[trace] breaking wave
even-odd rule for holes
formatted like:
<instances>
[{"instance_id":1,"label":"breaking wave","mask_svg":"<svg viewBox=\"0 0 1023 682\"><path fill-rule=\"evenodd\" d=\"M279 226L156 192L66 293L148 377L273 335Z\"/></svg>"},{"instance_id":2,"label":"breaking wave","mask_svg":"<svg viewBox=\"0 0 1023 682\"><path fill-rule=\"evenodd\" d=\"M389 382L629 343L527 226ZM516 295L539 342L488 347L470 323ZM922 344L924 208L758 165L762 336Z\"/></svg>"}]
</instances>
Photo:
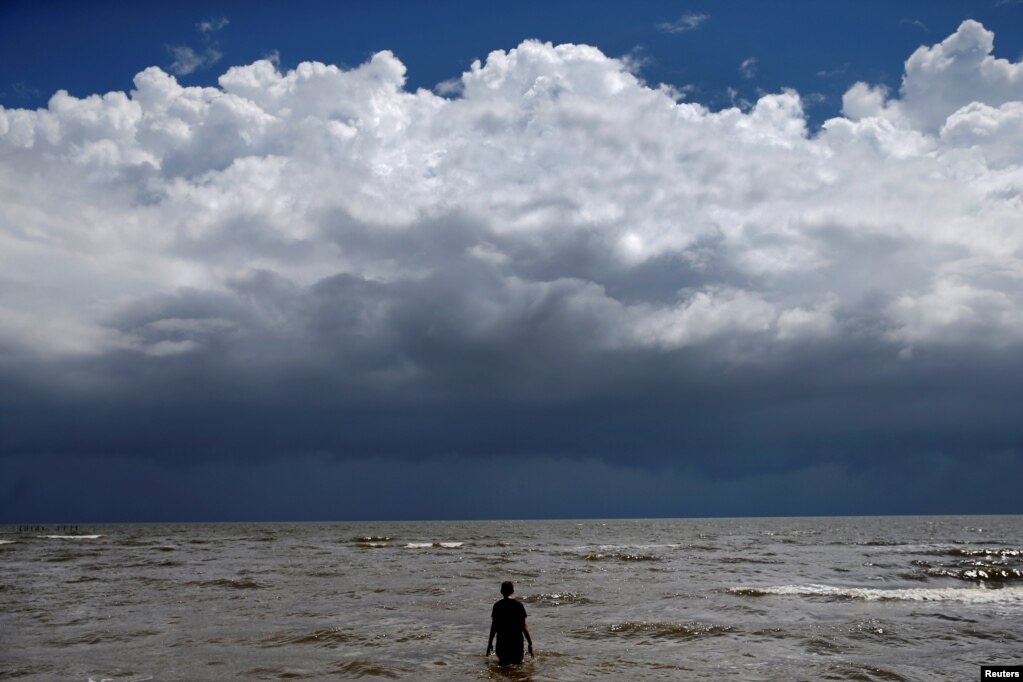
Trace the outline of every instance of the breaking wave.
<instances>
[{"instance_id":1,"label":"breaking wave","mask_svg":"<svg viewBox=\"0 0 1023 682\"><path fill-rule=\"evenodd\" d=\"M660 557L650 554L622 552L614 551L616 552L598 553L591 553L584 556L585 561L661 561Z\"/></svg>"},{"instance_id":2,"label":"breaking wave","mask_svg":"<svg viewBox=\"0 0 1023 682\"><path fill-rule=\"evenodd\" d=\"M815 597L839 600L888 601L935 602L952 602L972 604L1005 603L1023 603L1023 588L1013 587L998 589L968 588L894 588L890 589L838 587L816 584L763 587L733 587L727 591L738 596L751 597L782 596Z\"/></svg>"},{"instance_id":3,"label":"breaking wave","mask_svg":"<svg viewBox=\"0 0 1023 682\"><path fill-rule=\"evenodd\" d=\"M987 548L967 547L955 547L929 551L927 554L954 558L952 562L945 561L935 565L930 561L912 560L911 564L922 569L923 574L929 577L946 577L971 582L996 584L1023 579L1023 550L1006 547Z\"/></svg>"},{"instance_id":4,"label":"breaking wave","mask_svg":"<svg viewBox=\"0 0 1023 682\"><path fill-rule=\"evenodd\" d=\"M555 606L559 606L565 604L577 604L590 603L589 599L575 592L553 592L524 596L521 601L527 603L537 603Z\"/></svg>"},{"instance_id":5,"label":"breaking wave","mask_svg":"<svg viewBox=\"0 0 1023 682\"><path fill-rule=\"evenodd\" d=\"M1023 550L1007 548L952 548L947 553L953 556L974 557L983 556L1004 557L1023 557Z\"/></svg>"},{"instance_id":6,"label":"breaking wave","mask_svg":"<svg viewBox=\"0 0 1023 682\"><path fill-rule=\"evenodd\" d=\"M957 569L935 568L927 570L928 575L939 577L949 577L961 580L976 582L1018 580L1023 579L1023 569L1013 568L997 565L979 563L973 567Z\"/></svg>"}]
</instances>

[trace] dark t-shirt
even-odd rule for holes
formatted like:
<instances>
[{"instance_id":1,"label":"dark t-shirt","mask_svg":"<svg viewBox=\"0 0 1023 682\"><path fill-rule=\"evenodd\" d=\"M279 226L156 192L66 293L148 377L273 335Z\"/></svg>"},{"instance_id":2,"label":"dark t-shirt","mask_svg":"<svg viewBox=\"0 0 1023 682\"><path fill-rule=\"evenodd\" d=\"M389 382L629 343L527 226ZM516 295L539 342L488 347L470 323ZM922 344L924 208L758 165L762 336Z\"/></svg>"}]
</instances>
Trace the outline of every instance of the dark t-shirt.
<instances>
[{"instance_id":1,"label":"dark t-shirt","mask_svg":"<svg viewBox=\"0 0 1023 682\"><path fill-rule=\"evenodd\" d=\"M503 662L520 662L523 657L523 628L527 615L525 608L520 602L512 599L502 599L494 604L492 611L492 617L497 636L496 650L499 658Z\"/></svg>"}]
</instances>

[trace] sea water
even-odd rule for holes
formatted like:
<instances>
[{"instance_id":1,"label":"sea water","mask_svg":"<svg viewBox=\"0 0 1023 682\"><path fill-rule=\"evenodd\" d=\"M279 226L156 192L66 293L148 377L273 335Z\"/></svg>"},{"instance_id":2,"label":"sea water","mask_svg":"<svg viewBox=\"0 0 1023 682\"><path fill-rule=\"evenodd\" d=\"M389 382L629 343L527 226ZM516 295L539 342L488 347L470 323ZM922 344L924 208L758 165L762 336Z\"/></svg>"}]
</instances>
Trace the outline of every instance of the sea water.
<instances>
[{"instance_id":1,"label":"sea water","mask_svg":"<svg viewBox=\"0 0 1023 682\"><path fill-rule=\"evenodd\" d=\"M418 522L90 526L72 534L0 528L0 678L25 680L330 680L343 679L488 680L977 680L982 664L1023 664L1023 516L668 520ZM485 656L490 610L503 580L512 580L528 614L538 656L518 667L502 668Z\"/></svg>"}]
</instances>

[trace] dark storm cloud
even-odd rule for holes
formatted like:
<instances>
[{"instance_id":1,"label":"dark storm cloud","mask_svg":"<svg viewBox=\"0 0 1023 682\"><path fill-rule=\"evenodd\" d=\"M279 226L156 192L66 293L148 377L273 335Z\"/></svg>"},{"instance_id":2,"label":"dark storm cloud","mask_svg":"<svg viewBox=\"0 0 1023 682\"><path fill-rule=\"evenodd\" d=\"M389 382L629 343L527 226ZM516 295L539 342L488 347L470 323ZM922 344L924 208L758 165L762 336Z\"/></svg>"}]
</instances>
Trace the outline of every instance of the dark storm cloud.
<instances>
[{"instance_id":1,"label":"dark storm cloud","mask_svg":"<svg viewBox=\"0 0 1023 682\"><path fill-rule=\"evenodd\" d=\"M232 299L190 293L136 304L118 320L129 330L145 329L155 343L199 343L188 353L166 356L123 353L51 367L7 371L25 375L5 397L2 450L9 455L48 453L130 454L141 452L170 459L255 458L316 452L347 456L389 455L404 458L544 454L577 458L598 457L648 467L669 463L681 469L726 476L803 467L815 462L846 462L858 468L894 466L906 452L968 460L1001 452L1018 452L1023 443L1017 422L1023 394L1015 378L1021 370L1018 347L978 354L936 349L907 362L888 344L852 344L796 347L752 362L724 361L708 349L593 349L593 322L566 310L557 292L491 327L469 334L464 297L479 291L456 286L465 278L391 287L339 275L298 291L258 275L237 287L251 298L247 309ZM259 309L286 315L287 337L274 337ZM52 389L44 390L37 371L53 375ZM152 320L174 320L176 324L154 328Z\"/></svg>"},{"instance_id":2,"label":"dark storm cloud","mask_svg":"<svg viewBox=\"0 0 1023 682\"><path fill-rule=\"evenodd\" d=\"M766 94L751 110L711 112L638 81L624 64L588 47L527 42L467 71L459 99L404 91L404 66L388 52L351 71L309 62L283 75L268 61L231 69L214 89L183 88L157 68L138 74L133 91L80 100L60 92L44 112L0 109L0 240L0 451L10 515L41 509L47 498L74 499L101 517L129 514L132 502L102 507L69 490L76 479L100 489L154 480L152 514L196 483L197 514L217 515L219 488L229 514L253 515L249 495L268 499L263 509L291 518L336 515L515 515L512 499L488 499L477 487L519 462L577 491L537 490L538 515L893 512L950 510L1005 511L1003 480L1023 469L1021 362L1023 328L1018 195L1018 98L1009 82L1021 66L991 57L991 35L968 21L947 41L913 54L900 97L862 83L847 91L846 112L810 136L797 93ZM369 483L391 475L379 495L401 497L400 506L380 507ZM274 483L308 498L289 511ZM329 484L367 486L332 502ZM945 87L940 103L925 97L922 83ZM941 71L942 59L958 61L959 73ZM932 104L948 121L936 132ZM53 479L32 463L49 461Z\"/></svg>"}]
</instances>

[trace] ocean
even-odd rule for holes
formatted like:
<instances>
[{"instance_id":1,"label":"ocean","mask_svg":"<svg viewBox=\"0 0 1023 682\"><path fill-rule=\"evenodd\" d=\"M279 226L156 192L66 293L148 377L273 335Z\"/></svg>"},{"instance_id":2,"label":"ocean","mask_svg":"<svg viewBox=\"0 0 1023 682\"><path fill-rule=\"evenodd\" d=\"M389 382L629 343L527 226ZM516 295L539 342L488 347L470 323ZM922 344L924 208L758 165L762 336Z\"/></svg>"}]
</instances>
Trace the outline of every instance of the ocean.
<instances>
[{"instance_id":1,"label":"ocean","mask_svg":"<svg viewBox=\"0 0 1023 682\"><path fill-rule=\"evenodd\" d=\"M53 681L412 679L416 680L978 680L981 664L1023 665L1023 516L997 517L924 517L323 523L256 523L80 526L76 532L55 528L0 527L0 679ZM490 610L503 580L512 580L527 611L538 657L504 669L485 656Z\"/></svg>"}]
</instances>

